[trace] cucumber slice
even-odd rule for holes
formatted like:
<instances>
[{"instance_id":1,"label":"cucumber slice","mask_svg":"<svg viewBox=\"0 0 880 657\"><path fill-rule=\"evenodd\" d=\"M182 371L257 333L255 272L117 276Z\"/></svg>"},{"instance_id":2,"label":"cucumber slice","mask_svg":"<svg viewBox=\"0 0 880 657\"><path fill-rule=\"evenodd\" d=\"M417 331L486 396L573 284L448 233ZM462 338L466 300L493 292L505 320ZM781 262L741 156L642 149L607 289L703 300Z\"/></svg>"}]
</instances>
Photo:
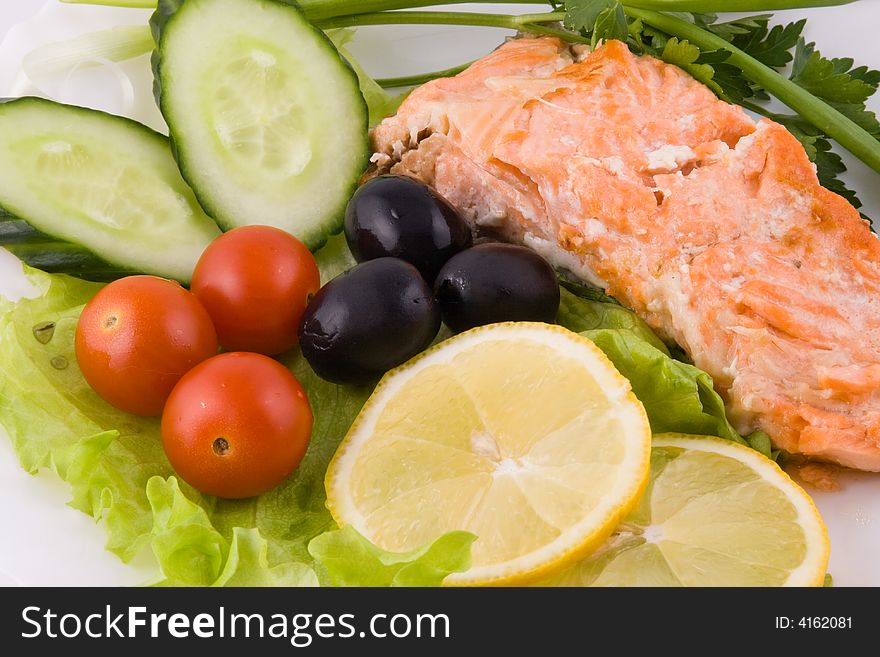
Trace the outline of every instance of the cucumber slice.
<instances>
[{"instance_id":1,"label":"cucumber slice","mask_svg":"<svg viewBox=\"0 0 880 657\"><path fill-rule=\"evenodd\" d=\"M369 161L368 114L356 74L323 33L312 26L295 7L280 0L162 0L152 22L159 44L154 61L157 99L169 127L180 169L208 213L225 229L252 224L271 225L291 232L315 251L330 235L340 231L346 205Z\"/></svg>"},{"instance_id":2,"label":"cucumber slice","mask_svg":"<svg viewBox=\"0 0 880 657\"><path fill-rule=\"evenodd\" d=\"M0 243L32 266L97 279L109 279L133 272L149 273L188 282L199 256L220 231L200 207L179 173L165 137L135 122L93 110L65 105L37 98L23 98L0 104L0 225Z\"/></svg>"}]
</instances>

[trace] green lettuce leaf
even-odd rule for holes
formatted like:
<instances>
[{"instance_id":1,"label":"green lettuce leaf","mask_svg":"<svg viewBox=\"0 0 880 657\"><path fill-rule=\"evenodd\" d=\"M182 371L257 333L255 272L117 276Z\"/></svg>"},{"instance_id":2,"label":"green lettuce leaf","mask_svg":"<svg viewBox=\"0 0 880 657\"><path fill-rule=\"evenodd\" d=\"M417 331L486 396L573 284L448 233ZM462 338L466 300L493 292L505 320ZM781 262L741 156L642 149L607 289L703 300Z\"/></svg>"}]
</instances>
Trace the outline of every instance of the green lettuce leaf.
<instances>
[{"instance_id":1,"label":"green lettuce leaf","mask_svg":"<svg viewBox=\"0 0 880 657\"><path fill-rule=\"evenodd\" d=\"M708 374L691 365L673 359L626 329L601 329L581 333L598 345L624 376L630 380L634 393L644 405L654 433L677 432L717 436L738 442L745 442L727 420L722 399L714 390L712 379Z\"/></svg>"},{"instance_id":2,"label":"green lettuce leaf","mask_svg":"<svg viewBox=\"0 0 880 657\"><path fill-rule=\"evenodd\" d=\"M562 287L560 305L557 317L559 324L577 333L602 329L624 329L668 356L670 351L644 320L634 313L620 305L610 297L589 288L577 288L577 294Z\"/></svg>"},{"instance_id":3,"label":"green lettuce leaf","mask_svg":"<svg viewBox=\"0 0 880 657\"><path fill-rule=\"evenodd\" d=\"M331 534L316 545L331 549L349 534L340 534L325 505L324 472L336 448L371 392L368 388L336 386L317 377L297 352L281 359L297 376L308 394L316 418L310 447L300 467L286 483L259 497L247 500L225 500L204 496L176 478L162 450L159 421L131 416L111 408L88 387L77 366L73 348L75 327L83 306L102 286L61 275L51 275L25 268L39 295L13 304L0 296L0 424L8 433L22 466L31 473L45 467L54 471L72 487L71 505L103 522L107 535L107 548L127 562L145 548L153 551L161 569L163 586L317 585L317 564L309 549L309 542L327 532ZM388 584L436 585L448 574L467 565L471 543L454 534L410 555L391 555L365 543L319 567L326 584L347 582L365 564L364 551L397 571L383 580ZM342 237L333 238L316 256L325 282L354 263Z\"/></svg>"},{"instance_id":4,"label":"green lettuce leaf","mask_svg":"<svg viewBox=\"0 0 880 657\"><path fill-rule=\"evenodd\" d=\"M454 531L426 547L407 554L385 553L348 527L339 531L326 508L323 477L335 449L371 392L368 388L338 386L319 379L296 352L281 359L297 375L308 394L316 418L312 440L304 462L284 485L251 500L223 500L204 496L176 478L162 451L158 420L133 417L109 407L88 387L77 367L72 345L76 323L83 306L101 285L26 269L39 295L13 304L0 298L0 423L8 433L25 470L52 469L72 487L72 506L102 521L108 534L107 548L128 561L144 548L152 550L162 570L161 586L340 585L419 586L438 585L448 574L468 569L473 535ZM587 299L563 289L559 323L592 339L630 381L646 408L654 430L709 434L744 442L726 420L723 404L707 374L670 356L669 350L638 316L599 293L581 290ZM343 239L337 236L316 257L325 282L353 264ZM756 432L747 442L770 456L769 438Z\"/></svg>"},{"instance_id":5,"label":"green lettuce leaf","mask_svg":"<svg viewBox=\"0 0 880 657\"><path fill-rule=\"evenodd\" d=\"M0 420L9 435L22 466L30 473L47 467L72 484L73 493L72 506L104 521L108 530L108 548L127 561L147 544L151 523L145 489L147 480L153 475L172 475L161 446L158 422L127 415L111 408L89 388L77 367L73 345L75 326L83 305L101 286L65 276L51 276L29 269L29 278L43 294L15 304L0 302Z\"/></svg>"},{"instance_id":6,"label":"green lettuce leaf","mask_svg":"<svg viewBox=\"0 0 880 657\"><path fill-rule=\"evenodd\" d=\"M152 549L162 567L165 578L158 586L316 586L318 581L313 569L302 563L291 561L270 565L268 556L269 544L256 528L234 527L231 544L213 525L205 508L189 500L181 491L176 478L153 477L147 484L147 493L153 513Z\"/></svg>"},{"instance_id":7,"label":"green lettuce leaf","mask_svg":"<svg viewBox=\"0 0 880 657\"><path fill-rule=\"evenodd\" d=\"M395 554L382 551L349 526L338 530L324 533L310 542L309 551L318 563L322 581L337 586L368 586L375 587L398 586L439 586L448 574L467 570L471 563L470 547L477 536L466 532L451 532L441 537L430 545L411 552Z\"/></svg>"},{"instance_id":8,"label":"green lettuce leaf","mask_svg":"<svg viewBox=\"0 0 880 657\"><path fill-rule=\"evenodd\" d=\"M645 407L654 433L671 432L712 435L747 444L727 420L723 401L714 389L712 378L706 373L691 365L674 359L660 340L643 321L630 311L614 303L579 297L564 290L558 320L564 326L589 338L605 353L615 366L631 383L634 393Z\"/></svg>"},{"instance_id":9,"label":"green lettuce leaf","mask_svg":"<svg viewBox=\"0 0 880 657\"><path fill-rule=\"evenodd\" d=\"M232 543L224 569L214 586L248 587L279 586L298 587L319 585L315 571L305 564L294 562L287 562L270 567L268 563L268 542L262 537L257 529L235 528Z\"/></svg>"},{"instance_id":10,"label":"green lettuce leaf","mask_svg":"<svg viewBox=\"0 0 880 657\"><path fill-rule=\"evenodd\" d=\"M166 479L157 476L150 479L147 485L146 492L152 510L153 526L151 534L151 546L166 579L166 583L185 585L210 585L218 579L229 551L227 541L213 526L205 508L189 500L181 491L176 478L172 477Z\"/></svg>"}]
</instances>

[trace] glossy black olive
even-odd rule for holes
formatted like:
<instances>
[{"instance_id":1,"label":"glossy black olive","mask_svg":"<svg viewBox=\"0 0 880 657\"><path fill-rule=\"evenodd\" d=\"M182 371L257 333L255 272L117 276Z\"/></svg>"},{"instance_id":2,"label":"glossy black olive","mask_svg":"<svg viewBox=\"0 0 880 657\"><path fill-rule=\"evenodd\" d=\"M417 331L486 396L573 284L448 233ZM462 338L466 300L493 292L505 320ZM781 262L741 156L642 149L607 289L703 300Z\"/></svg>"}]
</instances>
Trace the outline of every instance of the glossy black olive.
<instances>
[{"instance_id":1,"label":"glossy black olive","mask_svg":"<svg viewBox=\"0 0 880 657\"><path fill-rule=\"evenodd\" d=\"M348 204L345 220L345 233L348 245L358 263L382 257L398 257L416 266L429 283L433 283L438 271L449 258L472 244L471 230L450 204L429 187L414 179L401 176L380 176L361 186Z\"/></svg>"},{"instance_id":2,"label":"glossy black olive","mask_svg":"<svg viewBox=\"0 0 880 657\"><path fill-rule=\"evenodd\" d=\"M451 258L441 270L435 282L435 297L440 305L444 321L451 330L459 332L478 326L507 321L535 321L551 323L555 321L560 302L559 284L553 268L538 254L524 247L499 243L485 243L471 248Z\"/></svg>"},{"instance_id":3,"label":"glossy black olive","mask_svg":"<svg viewBox=\"0 0 880 657\"><path fill-rule=\"evenodd\" d=\"M386 371L403 363L426 348L437 334L440 326L440 314L430 289L416 268L400 259L381 258L358 265L337 277L319 290L306 309L299 330L299 340L303 355L318 375L331 382L360 384L374 381Z\"/></svg>"}]
</instances>

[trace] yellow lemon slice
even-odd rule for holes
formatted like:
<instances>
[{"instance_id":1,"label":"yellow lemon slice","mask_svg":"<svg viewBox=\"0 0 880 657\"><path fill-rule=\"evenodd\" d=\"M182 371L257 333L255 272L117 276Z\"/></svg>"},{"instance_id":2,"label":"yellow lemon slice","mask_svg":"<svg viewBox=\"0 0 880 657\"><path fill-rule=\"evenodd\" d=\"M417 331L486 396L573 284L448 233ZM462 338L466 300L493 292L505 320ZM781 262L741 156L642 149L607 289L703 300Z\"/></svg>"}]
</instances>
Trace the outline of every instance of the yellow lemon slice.
<instances>
[{"instance_id":1,"label":"yellow lemon slice","mask_svg":"<svg viewBox=\"0 0 880 657\"><path fill-rule=\"evenodd\" d=\"M523 583L577 561L602 543L637 502L647 482L650 457L650 431L646 414L627 381L591 341L560 327L536 323L507 323L478 328L445 341L384 377L337 451L325 477L329 509L340 525L350 525L386 551L408 551L424 546L449 531L466 530L476 535L470 570L449 576L445 583L459 585Z\"/></svg>"},{"instance_id":2,"label":"yellow lemon slice","mask_svg":"<svg viewBox=\"0 0 880 657\"><path fill-rule=\"evenodd\" d=\"M566 586L822 586L830 554L826 528L811 498L773 462L752 449L716 438L663 434L655 437L652 458L651 483L640 504L602 548L588 558L541 584Z\"/></svg>"}]
</instances>

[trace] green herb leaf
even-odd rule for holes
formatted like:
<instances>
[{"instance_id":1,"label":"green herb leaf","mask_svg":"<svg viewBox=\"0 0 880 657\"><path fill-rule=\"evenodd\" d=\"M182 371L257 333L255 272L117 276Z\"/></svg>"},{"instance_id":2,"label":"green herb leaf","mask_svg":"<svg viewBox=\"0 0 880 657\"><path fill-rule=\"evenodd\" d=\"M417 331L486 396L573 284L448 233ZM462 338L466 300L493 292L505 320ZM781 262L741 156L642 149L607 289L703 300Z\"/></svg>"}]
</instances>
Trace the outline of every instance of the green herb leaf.
<instances>
[{"instance_id":1,"label":"green herb leaf","mask_svg":"<svg viewBox=\"0 0 880 657\"><path fill-rule=\"evenodd\" d=\"M735 37L742 35L748 35L764 27L772 16L769 14L762 14L742 17L731 21L723 22L719 23L717 14L697 14L696 24L714 33L728 41L732 42Z\"/></svg>"},{"instance_id":2,"label":"green herb leaf","mask_svg":"<svg viewBox=\"0 0 880 657\"><path fill-rule=\"evenodd\" d=\"M619 40L626 41L629 33L628 27L628 23L623 6L620 2L616 2L614 5L602 11L596 19L592 35L592 44L594 48L600 40Z\"/></svg>"},{"instance_id":3,"label":"green herb leaf","mask_svg":"<svg viewBox=\"0 0 880 657\"><path fill-rule=\"evenodd\" d=\"M765 99L769 97L763 90L743 77L740 70L727 62L730 55L727 51L719 50L715 51L703 51L698 61L702 64L709 64L714 70L713 80L721 90L722 97L729 102L741 103L748 99Z\"/></svg>"},{"instance_id":4,"label":"green herb leaf","mask_svg":"<svg viewBox=\"0 0 880 657\"><path fill-rule=\"evenodd\" d=\"M743 50L760 62L777 70L788 65L794 59L790 51L795 46L805 25L805 21L770 28L768 24L773 15L765 14L745 17L722 23L715 23L715 15L696 15L692 22L721 37ZM706 51L702 50L695 64L704 67L708 65L713 69L710 87L729 102L740 103L749 99L767 100L770 96L760 86L744 77L741 70L727 63L731 53L723 50ZM662 51L659 56L669 63L680 64L664 57ZM694 75L697 79L704 81L702 77Z\"/></svg>"},{"instance_id":5,"label":"green herb leaf","mask_svg":"<svg viewBox=\"0 0 880 657\"><path fill-rule=\"evenodd\" d=\"M863 66L854 68L854 62L851 58L829 59L823 58L813 43L808 43L801 37L796 43L791 75L792 81L832 106L863 128L880 142L880 123L874 113L866 109L865 103L876 91L880 82L880 72ZM770 114L771 118L784 125L802 144L811 160L816 164L818 177L822 185L847 199L858 209L862 205L854 191L848 188L839 177L847 170L842 158L832 150L832 141L826 134L798 116Z\"/></svg>"},{"instance_id":6,"label":"green herb leaf","mask_svg":"<svg viewBox=\"0 0 880 657\"><path fill-rule=\"evenodd\" d=\"M797 42L791 76L791 80L811 93L829 104L861 127L875 139L880 141L880 122L874 112L867 109L865 103L877 90L880 83L880 72L863 66L854 68L854 61L850 58L825 59L812 43L808 43L802 38ZM827 179L830 174L847 170L838 157L831 152L827 136L817 131L812 133L800 122L801 131L818 138L816 144L817 154L824 155L823 160L816 159L817 168L822 169L821 175ZM831 184L822 183L836 191ZM840 188L843 184L838 182L836 186Z\"/></svg>"},{"instance_id":7,"label":"green herb leaf","mask_svg":"<svg viewBox=\"0 0 880 657\"><path fill-rule=\"evenodd\" d=\"M697 47L684 40L680 40L676 37L672 37L665 44L660 56L665 62L676 65L688 72L693 77L707 86L717 93L721 93L723 89L713 80L716 71L711 64L700 62L702 51Z\"/></svg>"},{"instance_id":8,"label":"green herb leaf","mask_svg":"<svg viewBox=\"0 0 880 657\"><path fill-rule=\"evenodd\" d=\"M564 22L565 27L577 32L592 32L597 20L602 13L614 8L619 4L618 0L565 0L564 5L566 12L566 16Z\"/></svg>"},{"instance_id":9,"label":"green herb leaf","mask_svg":"<svg viewBox=\"0 0 880 657\"><path fill-rule=\"evenodd\" d=\"M780 69L788 65L793 59L791 51L797 43L806 24L806 19L785 25L768 26L773 15L765 14L746 17L725 23L718 23L707 25L708 30L724 38L762 63L775 69Z\"/></svg>"},{"instance_id":10,"label":"green herb leaf","mask_svg":"<svg viewBox=\"0 0 880 657\"><path fill-rule=\"evenodd\" d=\"M864 67L858 69L852 74L853 59L827 59L821 56L814 43L808 43L802 38L798 38L791 75L791 80L814 95L825 100L843 104L863 104L877 89L880 72L871 71Z\"/></svg>"}]
</instances>

